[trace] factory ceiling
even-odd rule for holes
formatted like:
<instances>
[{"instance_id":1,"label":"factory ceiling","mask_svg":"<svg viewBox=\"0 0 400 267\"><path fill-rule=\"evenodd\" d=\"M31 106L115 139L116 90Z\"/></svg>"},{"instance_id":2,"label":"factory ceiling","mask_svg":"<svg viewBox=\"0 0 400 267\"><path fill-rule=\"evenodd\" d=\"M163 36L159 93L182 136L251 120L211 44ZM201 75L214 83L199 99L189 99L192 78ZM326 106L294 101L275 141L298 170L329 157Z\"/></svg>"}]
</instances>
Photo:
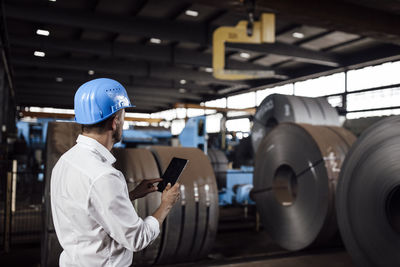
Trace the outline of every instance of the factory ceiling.
<instances>
[{"instance_id":1,"label":"factory ceiling","mask_svg":"<svg viewBox=\"0 0 400 267\"><path fill-rule=\"evenodd\" d=\"M240 20L249 19L244 2L237 0L216 1L212 0L78 0L2 0L2 42L10 64L16 103L20 106L35 106L73 108L73 93L85 81L98 77L110 77L119 80L127 89L138 111L153 112L170 108L176 103L196 103L242 92L261 86L269 86L332 73L400 58L400 5L399 1L357 0L329 1L305 0L255 0L255 16L263 12L272 12L276 14L276 42L272 44L227 44L227 68L275 71L275 75L267 79L235 81L225 81L214 78L212 74L212 33L218 26L233 26Z\"/></svg>"}]
</instances>

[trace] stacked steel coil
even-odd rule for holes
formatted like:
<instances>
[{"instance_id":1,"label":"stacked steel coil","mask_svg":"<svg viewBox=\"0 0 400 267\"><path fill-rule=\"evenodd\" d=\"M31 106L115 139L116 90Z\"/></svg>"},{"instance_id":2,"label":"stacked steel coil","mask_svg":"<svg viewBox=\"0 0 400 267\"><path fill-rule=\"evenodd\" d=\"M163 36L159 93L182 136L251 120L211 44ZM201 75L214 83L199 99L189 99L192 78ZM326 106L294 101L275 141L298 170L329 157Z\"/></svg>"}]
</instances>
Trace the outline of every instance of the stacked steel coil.
<instances>
[{"instance_id":1,"label":"stacked steel coil","mask_svg":"<svg viewBox=\"0 0 400 267\"><path fill-rule=\"evenodd\" d=\"M305 123L315 125L323 125L340 126L338 112L327 102L326 98L314 98L294 96L290 95L272 94L265 98L257 109L253 122L253 127L251 131L252 144L254 153L256 153L260 143L264 136L277 125L283 122L288 122Z\"/></svg>"},{"instance_id":2,"label":"stacked steel coil","mask_svg":"<svg viewBox=\"0 0 400 267\"><path fill-rule=\"evenodd\" d=\"M338 235L334 203L335 191L340 169L346 154L355 139L354 135L342 128L330 126L316 126L304 124L282 123L274 128L261 142L255 159L254 186L252 197L255 201L263 224L274 240L282 247L289 250L296 251L314 245L327 243Z\"/></svg>"},{"instance_id":3,"label":"stacked steel coil","mask_svg":"<svg viewBox=\"0 0 400 267\"><path fill-rule=\"evenodd\" d=\"M189 162L180 178L181 188L181 198L171 211L163 225L160 236L146 249L134 254L134 265L142 265L172 263L198 259L207 255L211 248L215 238L218 220L218 193L214 174L210 163L206 156L201 150L194 148L155 147L147 149L115 149L113 153L117 159L115 166L124 173L129 190L131 189L143 179L160 177L167 166L172 157L188 158ZM51 171L61 155L74 145L76 138L80 132L80 126L73 123L62 123L58 122L49 124L48 132L45 199L45 229L42 240L42 266L58 266L59 257L62 249L57 239L51 217L50 200L50 183ZM161 193L155 192L132 202L140 217L144 217L152 214L159 205L161 200Z\"/></svg>"},{"instance_id":4,"label":"stacked steel coil","mask_svg":"<svg viewBox=\"0 0 400 267\"><path fill-rule=\"evenodd\" d=\"M218 223L219 208L218 203L218 193L214 174L210 162L202 151L196 148L183 148L154 146L150 148L160 168L163 173L173 157L185 158L189 160L188 164L181 176L179 180L181 184L181 194L180 203L176 204L171 211L164 224L162 239L162 244L157 261L157 263L169 263L185 261L191 261L205 257L210 250L215 239Z\"/></svg>"},{"instance_id":5,"label":"stacked steel coil","mask_svg":"<svg viewBox=\"0 0 400 267\"><path fill-rule=\"evenodd\" d=\"M219 189L223 189L221 188L226 187L226 175L228 168L228 159L225 154L222 150L214 149L209 149L207 152L208 157L210 161L216 177L218 188Z\"/></svg>"},{"instance_id":6,"label":"stacked steel coil","mask_svg":"<svg viewBox=\"0 0 400 267\"><path fill-rule=\"evenodd\" d=\"M396 116L381 121L368 128L354 145L347 156L340 175L340 180L338 185L336 202L339 227L343 240L348 251L357 265L362 267L377 266L400 266L400 166L399 162L400 156L400 117Z\"/></svg>"},{"instance_id":7,"label":"stacked steel coil","mask_svg":"<svg viewBox=\"0 0 400 267\"><path fill-rule=\"evenodd\" d=\"M143 180L143 179L156 178L160 177L157 164L151 152L146 149L120 149L113 149L113 153L116 159L115 167L123 173L127 182L129 192ZM154 192L142 198L137 199L132 202L139 216L143 218L153 214L161 202L161 192ZM134 254L134 263L138 265L149 265L154 264L157 258L161 243L160 235L150 246L143 250Z\"/></svg>"}]
</instances>

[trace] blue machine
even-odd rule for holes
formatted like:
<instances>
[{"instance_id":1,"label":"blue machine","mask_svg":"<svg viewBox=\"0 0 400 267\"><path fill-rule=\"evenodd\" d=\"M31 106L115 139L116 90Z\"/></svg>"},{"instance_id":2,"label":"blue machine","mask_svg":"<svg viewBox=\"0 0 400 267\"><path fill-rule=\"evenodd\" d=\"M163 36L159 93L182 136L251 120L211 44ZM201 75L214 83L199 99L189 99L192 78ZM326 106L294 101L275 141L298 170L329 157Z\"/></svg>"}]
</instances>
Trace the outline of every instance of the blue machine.
<instances>
[{"instance_id":1,"label":"blue machine","mask_svg":"<svg viewBox=\"0 0 400 267\"><path fill-rule=\"evenodd\" d=\"M219 205L223 206L235 204L256 204L250 198L250 192L253 187L253 167L243 166L239 169L228 169L226 173L226 185L218 187L220 188L219 196ZM201 149L207 154L207 144L206 129L205 125L206 121L206 116L197 116L189 119L186 123L185 127L179 136L179 141L183 147L196 147Z\"/></svg>"},{"instance_id":2,"label":"blue machine","mask_svg":"<svg viewBox=\"0 0 400 267\"><path fill-rule=\"evenodd\" d=\"M121 142L115 144L115 147L125 147L129 144L163 144L167 143L172 137L171 132L167 129L164 130L160 129L156 130L143 128L145 129L133 127L131 129L123 130Z\"/></svg>"},{"instance_id":3,"label":"blue machine","mask_svg":"<svg viewBox=\"0 0 400 267\"><path fill-rule=\"evenodd\" d=\"M185 127L182 131L179 136L179 140L182 146L185 147L195 147L200 149L207 153L207 149L206 126L206 117L204 116L199 116L197 117L193 117L189 119L186 123Z\"/></svg>"},{"instance_id":4,"label":"blue machine","mask_svg":"<svg viewBox=\"0 0 400 267\"><path fill-rule=\"evenodd\" d=\"M253 200L250 199L250 192L253 187L253 167L247 166L242 166L241 169L231 169L227 170L226 177L226 186L219 191L219 205L223 206L235 204L255 204Z\"/></svg>"},{"instance_id":5,"label":"blue machine","mask_svg":"<svg viewBox=\"0 0 400 267\"><path fill-rule=\"evenodd\" d=\"M18 136L22 136L25 140L28 146L35 148L37 148L44 149L46 140L48 124L48 122L53 121L55 120L51 118L38 118L36 122L29 122L21 121L17 122L17 124Z\"/></svg>"}]
</instances>

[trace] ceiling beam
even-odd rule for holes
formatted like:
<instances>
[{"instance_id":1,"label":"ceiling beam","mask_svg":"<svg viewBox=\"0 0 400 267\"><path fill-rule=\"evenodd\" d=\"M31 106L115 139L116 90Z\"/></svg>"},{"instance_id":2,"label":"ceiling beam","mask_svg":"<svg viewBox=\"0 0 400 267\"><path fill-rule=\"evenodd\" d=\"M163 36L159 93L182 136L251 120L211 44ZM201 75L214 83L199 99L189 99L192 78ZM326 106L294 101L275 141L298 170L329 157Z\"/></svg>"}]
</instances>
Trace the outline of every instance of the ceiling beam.
<instances>
[{"instance_id":1,"label":"ceiling beam","mask_svg":"<svg viewBox=\"0 0 400 267\"><path fill-rule=\"evenodd\" d=\"M50 107L54 107L73 108L74 104L73 101L73 97L71 97L48 95L46 96L33 93L33 94L26 93L22 94L16 93L16 101L17 105L31 106ZM141 99L135 102L134 101L135 109L141 109L146 108L146 109L155 111L161 109L159 108L166 109L172 107L174 103L170 103L167 101L159 102L161 101L154 101L151 99ZM27 91L31 90L28 88L22 88L21 90Z\"/></svg>"},{"instance_id":2,"label":"ceiling beam","mask_svg":"<svg viewBox=\"0 0 400 267\"><path fill-rule=\"evenodd\" d=\"M255 9L258 13L267 12L277 14L277 19L281 19L297 23L312 26L316 26L327 29L342 31L372 38L384 42L400 44L400 21L399 17L396 13L368 7L362 5L362 0L359 5L352 2L340 0L323 1L315 0L303 0L300 2L297 0L257 0ZM245 6L236 0L217 1L211 0L194 0L194 2L220 8L228 8L237 13L243 13L245 10ZM384 1L386 7L393 5L399 6L398 1L392 0Z\"/></svg>"},{"instance_id":3,"label":"ceiling beam","mask_svg":"<svg viewBox=\"0 0 400 267\"><path fill-rule=\"evenodd\" d=\"M352 3L336 0L330 1L308 0L302 0L300 5L298 0L273 1L268 0L258 0L256 3L256 9L261 12L266 11L271 11L276 12L281 19L289 19L298 23L317 26L324 28L338 30L359 35L373 38L380 41L394 43L400 45L400 20L399 15L381 10L362 6Z\"/></svg>"},{"instance_id":4,"label":"ceiling beam","mask_svg":"<svg viewBox=\"0 0 400 267\"><path fill-rule=\"evenodd\" d=\"M12 62L13 66L33 66L47 68L55 68L73 70L81 70L86 72L89 70L101 71L100 72L126 75L130 75L136 77L156 78L165 79L174 79L178 80L182 79L195 81L226 85L235 85L240 84L247 85L243 82L237 81L224 81L216 79L209 73L181 67L171 66L167 64L157 63L152 62L152 63L138 61L136 62L120 60L97 60L75 59L51 58L47 57L41 58L30 56L14 55L12 57Z\"/></svg>"},{"instance_id":5,"label":"ceiling beam","mask_svg":"<svg viewBox=\"0 0 400 267\"><path fill-rule=\"evenodd\" d=\"M150 96L154 98L161 98L173 100L186 99L200 102L204 98L197 94L190 92L180 93L177 89L173 88L142 87L128 85L124 85L127 91L133 98L144 96ZM40 92L38 93L44 92L52 94L62 93L65 94L70 94L74 95L80 84L74 83L67 83L49 82L45 80L35 80L19 79L15 81L18 89L19 87L26 88L38 88L34 91Z\"/></svg>"},{"instance_id":6,"label":"ceiling beam","mask_svg":"<svg viewBox=\"0 0 400 267\"><path fill-rule=\"evenodd\" d=\"M45 7L27 6L23 8L17 5L7 4L5 10L6 17L45 23L55 24L95 30L100 30L115 33L134 35L152 38L158 38L164 40L178 40L203 44L204 45L208 43L208 33L206 25L190 22L177 22L170 20L163 19L131 17L127 16L123 17L115 15L103 14L97 14L75 10L69 10Z\"/></svg>"},{"instance_id":7,"label":"ceiling beam","mask_svg":"<svg viewBox=\"0 0 400 267\"><path fill-rule=\"evenodd\" d=\"M101 41L83 40L74 40L60 39L49 37L43 37L35 36L30 38L14 36L10 36L10 44L18 46L44 50L53 50L65 52L77 52L103 56L111 58L113 57L135 59L159 62L164 62L174 64L183 64L201 67L212 67L212 54L199 52L187 49L174 47L176 46L131 44ZM254 69L271 70L271 68L261 66L256 64L229 59L226 60L227 68L244 69ZM313 53L318 54L318 52Z\"/></svg>"},{"instance_id":8,"label":"ceiling beam","mask_svg":"<svg viewBox=\"0 0 400 267\"><path fill-rule=\"evenodd\" d=\"M338 57L334 55L329 53L321 52L303 48L298 46L291 45L277 42L273 44L249 44L227 43L228 47L246 50L258 52L263 53L280 55L292 57L293 59L297 61L327 66L336 67L340 66L341 62Z\"/></svg>"},{"instance_id":9,"label":"ceiling beam","mask_svg":"<svg viewBox=\"0 0 400 267\"><path fill-rule=\"evenodd\" d=\"M40 99L44 99L44 100L48 98L53 99L67 99L73 103L74 97L74 93L68 92L61 92L53 93L49 94L48 92L44 91L39 88L31 87L21 87L16 93L17 97L26 98ZM132 98L132 104L136 105L138 103L142 103L142 102L146 103L159 104L173 105L175 102L180 101L175 98L168 98L164 97L160 98L156 98L153 96L144 96L143 95Z\"/></svg>"},{"instance_id":10,"label":"ceiling beam","mask_svg":"<svg viewBox=\"0 0 400 267\"><path fill-rule=\"evenodd\" d=\"M211 38L214 28L209 27L205 24L194 23L164 20L126 17L76 12L53 8L35 7L28 7L24 8L8 4L6 7L6 17L51 24L57 24L75 27L121 33L146 37L154 37L166 40L177 41L188 41L207 46L211 45ZM115 44L114 48L106 44L93 46L95 51L101 50L104 53L128 53L132 56L138 57L139 55L132 50L134 48L144 55L148 55L153 49L155 54L148 57L157 58L162 58L174 56L177 61L182 63L187 62L192 62L191 55L193 56L193 61L198 61L202 64L209 66L211 61L211 56L195 54L183 49L172 50L173 53L165 54L165 48L149 48L143 45L132 45L131 49L123 44ZM66 41L65 45L58 43L54 41L53 45L42 43L48 47L59 47L71 44L70 49L84 49L87 53L91 49L89 46L90 41L84 42L80 45L72 41ZM278 43L269 45L271 52L266 50L265 53L271 54L279 52L280 55L289 50L281 47L297 47L294 45L287 45ZM297 59L304 56L304 61L316 64L327 64L321 60L315 60L315 54L320 53L315 51L310 51L310 53L303 53L297 56ZM247 68L254 69L254 64L248 63L239 63L238 61L228 60L229 65L226 67L235 68ZM240 43L235 46L244 50ZM324 58L325 54L321 53L321 58ZM265 68L265 66L259 66L258 69ZM28 41L23 45L30 45ZM312 55L310 59L308 55Z\"/></svg>"},{"instance_id":11,"label":"ceiling beam","mask_svg":"<svg viewBox=\"0 0 400 267\"><path fill-rule=\"evenodd\" d=\"M21 118L22 117L27 117L44 118L65 119L74 119L75 115L74 114L64 113L60 113L40 112L34 112L22 110L20 113ZM127 121L143 122L156 123L163 121L163 119L159 118L143 118L135 117L125 116L124 120Z\"/></svg>"},{"instance_id":12,"label":"ceiling beam","mask_svg":"<svg viewBox=\"0 0 400 267\"><path fill-rule=\"evenodd\" d=\"M21 67L14 67L14 76L16 80L25 79L33 79L37 80L38 78L44 82L54 82L57 77L61 78L65 81L73 82L79 85L87 81L97 78L107 77L111 74L96 71L94 75L89 75L87 71L77 70L69 70L53 68L43 68ZM173 90L177 90L181 88L184 88L191 92L195 92L199 94L206 94L215 93L216 90L212 87L199 85L185 80L186 84L181 84L180 82L169 79L160 79L154 78L150 79L142 77L135 77L128 75L112 74L112 78L118 81L124 86L143 87L156 87L160 89Z\"/></svg>"}]
</instances>

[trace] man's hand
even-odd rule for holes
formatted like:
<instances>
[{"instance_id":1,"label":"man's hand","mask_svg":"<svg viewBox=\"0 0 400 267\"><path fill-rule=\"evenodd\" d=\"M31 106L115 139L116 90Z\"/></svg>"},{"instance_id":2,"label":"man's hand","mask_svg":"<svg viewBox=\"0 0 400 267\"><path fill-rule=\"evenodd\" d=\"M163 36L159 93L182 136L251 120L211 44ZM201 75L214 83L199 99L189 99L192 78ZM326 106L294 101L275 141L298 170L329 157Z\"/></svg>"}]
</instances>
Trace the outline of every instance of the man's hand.
<instances>
[{"instance_id":1,"label":"man's hand","mask_svg":"<svg viewBox=\"0 0 400 267\"><path fill-rule=\"evenodd\" d=\"M141 181L139 185L134 188L129 194L129 196L131 200L132 201L136 199L141 198L152 192L157 191L157 186L154 185L154 183L160 182L164 179L159 178L155 178L153 179L145 179Z\"/></svg>"},{"instance_id":2,"label":"man's hand","mask_svg":"<svg viewBox=\"0 0 400 267\"><path fill-rule=\"evenodd\" d=\"M180 196L180 184L176 182L172 188L170 183L168 183L162 194L161 201L161 203L158 209L153 213L153 217L154 217L158 220L160 227L163 222L175 203L177 202Z\"/></svg>"},{"instance_id":3,"label":"man's hand","mask_svg":"<svg viewBox=\"0 0 400 267\"><path fill-rule=\"evenodd\" d=\"M168 183L164 190L162 194L161 201L162 205L166 205L169 209L170 208L176 203L179 198L180 194L180 189L179 191L180 185L179 183L175 183L173 187L172 188L170 183Z\"/></svg>"}]
</instances>

